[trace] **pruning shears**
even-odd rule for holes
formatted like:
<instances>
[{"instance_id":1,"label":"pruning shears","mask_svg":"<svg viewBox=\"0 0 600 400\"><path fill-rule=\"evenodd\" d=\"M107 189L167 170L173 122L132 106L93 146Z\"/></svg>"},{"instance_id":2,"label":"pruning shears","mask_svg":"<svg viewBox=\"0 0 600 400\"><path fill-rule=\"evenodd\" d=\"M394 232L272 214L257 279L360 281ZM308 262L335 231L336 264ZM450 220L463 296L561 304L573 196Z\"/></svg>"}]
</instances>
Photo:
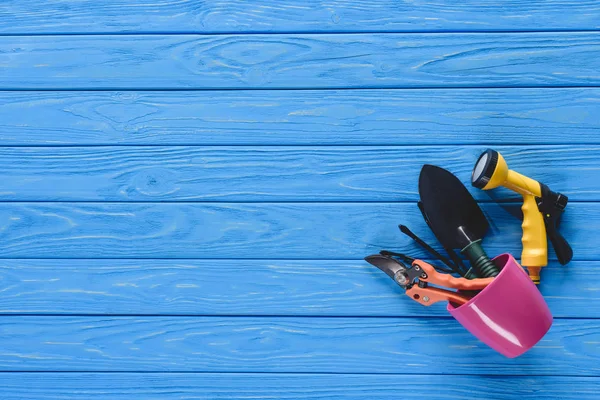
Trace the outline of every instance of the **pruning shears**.
<instances>
[{"instance_id":1,"label":"pruning shears","mask_svg":"<svg viewBox=\"0 0 600 400\"><path fill-rule=\"evenodd\" d=\"M465 304L471 299L470 295L464 292L481 290L491 283L494 278L486 278L470 279L454 277L448 273L438 272L434 266L422 260L416 259L402 254L383 251L382 254L371 255L365 258L366 261L375 266L384 272L406 291L406 295L424 306L429 306L441 301L448 301L458 306ZM443 289L439 287L430 286L430 284L462 291L460 292ZM394 258L391 255L401 258L411 266L409 268L405 263Z\"/></svg>"}]
</instances>

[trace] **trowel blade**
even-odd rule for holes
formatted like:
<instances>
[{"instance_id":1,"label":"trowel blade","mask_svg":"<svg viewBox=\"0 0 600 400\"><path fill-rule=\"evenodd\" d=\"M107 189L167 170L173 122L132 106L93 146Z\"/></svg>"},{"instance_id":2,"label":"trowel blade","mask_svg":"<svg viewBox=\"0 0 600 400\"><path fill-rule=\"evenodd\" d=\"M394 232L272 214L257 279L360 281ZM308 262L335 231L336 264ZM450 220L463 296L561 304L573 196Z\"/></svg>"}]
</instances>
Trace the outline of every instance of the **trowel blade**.
<instances>
[{"instance_id":1,"label":"trowel blade","mask_svg":"<svg viewBox=\"0 0 600 400\"><path fill-rule=\"evenodd\" d=\"M489 223L479 206L465 186L458 178L445 169L431 165L424 165L421 171L419 179L419 192L421 200L421 207L431 229L444 247L455 249L462 249L468 242L466 234L471 241L482 239L489 227Z\"/></svg>"}]
</instances>

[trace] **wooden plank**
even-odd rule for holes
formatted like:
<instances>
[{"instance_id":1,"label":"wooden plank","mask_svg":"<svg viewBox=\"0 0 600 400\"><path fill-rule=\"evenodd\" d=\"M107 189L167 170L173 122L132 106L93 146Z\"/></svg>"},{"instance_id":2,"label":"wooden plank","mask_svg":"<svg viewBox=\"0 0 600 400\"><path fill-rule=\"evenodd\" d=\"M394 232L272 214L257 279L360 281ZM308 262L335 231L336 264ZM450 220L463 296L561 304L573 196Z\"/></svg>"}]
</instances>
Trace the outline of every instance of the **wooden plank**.
<instances>
[{"instance_id":1,"label":"wooden plank","mask_svg":"<svg viewBox=\"0 0 600 400\"><path fill-rule=\"evenodd\" d=\"M304 145L333 144L380 145L433 144L534 144L542 142L546 144L600 143L600 114L597 107L600 102L600 88L556 89L379 90L303 91L247 91L87 92L0 92L0 141L2 145L104 145L127 144L160 145Z\"/></svg>"},{"instance_id":2,"label":"wooden plank","mask_svg":"<svg viewBox=\"0 0 600 400\"><path fill-rule=\"evenodd\" d=\"M0 33L108 33L151 32L162 33L195 32L298 32L432 31L465 30L478 31L511 30L561 30L566 29L585 30L598 29L600 25L600 3L595 0L582 2L572 1L549 1L471 2L439 1L425 5L387 0L330 2L321 0L307 0L300 3L290 0L274 2L263 0L248 2L232 0L225 2L176 2L161 0L111 0L99 2L88 0L73 1L65 0L51 0L44 2L44 8L32 0L4 0L0 6Z\"/></svg>"},{"instance_id":3,"label":"wooden plank","mask_svg":"<svg viewBox=\"0 0 600 400\"><path fill-rule=\"evenodd\" d=\"M418 176L423 163L443 166L453 172L470 187L471 171L484 146L320 147L125 147L0 147L0 167L3 177L0 201L293 201L418 201ZM600 146L495 146L513 169L536 179L569 196L570 200L600 201L600 188L597 181L600 164L598 157ZM512 191L498 189L493 196L505 199L521 199L520 195ZM472 189L478 200L490 201L490 193Z\"/></svg>"},{"instance_id":4,"label":"wooden plank","mask_svg":"<svg viewBox=\"0 0 600 400\"><path fill-rule=\"evenodd\" d=\"M498 400L512 400L516 398L527 400L595 400L600 389L600 379L592 377L521 376L523 377L409 375L319 374L250 374L230 373L226 374L160 373L147 374L139 373L0 373L0 385L3 389L3 400L21 400L28 397L43 400L58 399L129 400L134 397L148 400L204 399L226 398L232 400L246 400L250 398L274 398L288 400L296 399L301 400L309 399L322 400L333 398L343 400L357 399L386 400L396 398L401 391L403 400L446 400L450 398L458 400L470 400L476 398L484 398ZM403 382L410 382L410 388L399 389Z\"/></svg>"},{"instance_id":5,"label":"wooden plank","mask_svg":"<svg viewBox=\"0 0 600 400\"><path fill-rule=\"evenodd\" d=\"M600 320L555 320L551 329L538 345L521 357L508 359L490 349L476 339L452 318L340 318L180 317L0 317L3 341L0 353L0 371L59 371L220 372L391 373L409 370L414 374L533 375L573 375L598 376L600 372Z\"/></svg>"},{"instance_id":6,"label":"wooden plank","mask_svg":"<svg viewBox=\"0 0 600 400\"><path fill-rule=\"evenodd\" d=\"M408 34L230 35L184 35L84 36L72 35L54 36L0 37L0 64L3 68L0 83L1 89L193 89L292 88L491 87L542 86L596 86L600 84L600 56L600 33L590 33L452 34Z\"/></svg>"},{"instance_id":7,"label":"wooden plank","mask_svg":"<svg viewBox=\"0 0 600 400\"><path fill-rule=\"evenodd\" d=\"M83 260L25 260L3 259L0 263L0 284L2 288L0 299L0 314L54 314L215 315L352 316L448 316L444 304L426 308L403 296L402 290L383 274L362 260ZM556 261L544 269L543 280L540 287L555 317L597 318L600 313L600 262L576 261L563 268Z\"/></svg>"},{"instance_id":8,"label":"wooden plank","mask_svg":"<svg viewBox=\"0 0 600 400\"><path fill-rule=\"evenodd\" d=\"M415 203L140 203L0 203L0 254L5 258L169 258L358 259L384 248L425 256L412 242L398 231L397 224L403 223L411 227L427 241L434 244L435 240L429 232ZM600 260L600 250L593 240L599 228L600 203L570 203L564 216L561 230L573 247L576 260ZM492 227L483 244L490 255L506 252L521 254L521 223L497 204L485 204L481 207L491 217Z\"/></svg>"}]
</instances>

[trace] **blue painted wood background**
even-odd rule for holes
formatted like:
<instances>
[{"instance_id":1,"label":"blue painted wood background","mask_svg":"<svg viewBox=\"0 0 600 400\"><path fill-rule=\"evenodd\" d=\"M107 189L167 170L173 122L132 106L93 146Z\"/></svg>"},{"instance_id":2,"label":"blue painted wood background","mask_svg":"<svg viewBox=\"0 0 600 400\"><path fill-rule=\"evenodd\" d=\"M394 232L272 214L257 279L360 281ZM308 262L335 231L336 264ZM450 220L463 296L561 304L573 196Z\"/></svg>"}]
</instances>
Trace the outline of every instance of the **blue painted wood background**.
<instances>
[{"instance_id":1,"label":"blue painted wood background","mask_svg":"<svg viewBox=\"0 0 600 400\"><path fill-rule=\"evenodd\" d=\"M287 0L279 1L55 0L3 0L0 5L0 399L212 399L216 398L355 399L597 399L600 391L600 178L600 1L516 0L505 1ZM438 305L428 309L408 300L388 278L361 260L382 247L423 254L396 230L401 222L433 241L416 207L418 171L425 162L447 167L467 183L476 156L489 145L502 152L510 166L570 196L562 228L575 250L575 260L565 268L551 260L540 285L556 319L551 331L532 351L514 360L503 358L473 338ZM490 253L520 252L520 224L484 193L472 191L494 222L486 246ZM499 197L515 199L514 194L500 189Z\"/></svg>"}]
</instances>

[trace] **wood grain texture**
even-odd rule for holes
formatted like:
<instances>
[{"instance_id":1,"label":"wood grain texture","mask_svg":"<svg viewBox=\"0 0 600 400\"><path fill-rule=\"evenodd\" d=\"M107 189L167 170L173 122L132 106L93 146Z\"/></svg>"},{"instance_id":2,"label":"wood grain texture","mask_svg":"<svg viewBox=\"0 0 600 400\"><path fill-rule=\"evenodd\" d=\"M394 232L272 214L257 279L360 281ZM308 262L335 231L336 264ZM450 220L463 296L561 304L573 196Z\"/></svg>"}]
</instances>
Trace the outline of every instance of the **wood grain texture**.
<instances>
[{"instance_id":1,"label":"wood grain texture","mask_svg":"<svg viewBox=\"0 0 600 400\"><path fill-rule=\"evenodd\" d=\"M416 256L427 257L399 232L397 224L404 223L432 244L436 243L425 224L416 204L410 203L169 203L0 203L0 254L5 258L148 258L337 259L358 259L383 249L411 252ZM561 230L573 247L576 260L600 260L600 249L592 238L597 237L600 203L570 203L564 216ZM490 255L508 252L518 255L521 250L521 223L498 204L485 204L481 206L491 219L491 228L484 242L484 246ZM521 207L516 203L510 207Z\"/></svg>"},{"instance_id":2,"label":"wood grain texture","mask_svg":"<svg viewBox=\"0 0 600 400\"><path fill-rule=\"evenodd\" d=\"M597 0L575 1L471 1L457 3L449 0L426 3L400 2L389 0L378 0L372 1L358 0L338 1L308 0L300 2L290 0L274 2L263 0L249 2L238 0L204 2L159 0L144 1L140 0L113 0L98 2L87 0L74 1L64 0L45 0L43 8L34 0L5 0L0 5L0 33L55 33L174 32L294 32L427 31L468 30L473 31L506 30L527 30L598 29L600 25L600 4Z\"/></svg>"},{"instance_id":3,"label":"wood grain texture","mask_svg":"<svg viewBox=\"0 0 600 400\"><path fill-rule=\"evenodd\" d=\"M458 400L471 400L475 398L484 398L492 400L512 400L516 398L527 400L596 400L600 385L598 378L590 377L566 377L530 376L526 377L484 376L473 377L461 376L411 375L293 374L250 374L230 373L226 374L160 373L149 374L131 373L0 373L0 385L3 389L3 400L22 400L27 397L42 400L75 399L89 400L129 400L133 398L142 398L146 400L202 399L209 400L220 398L235 400L274 398L288 400L364 399L385 400L399 398L400 391L402 400L446 400L450 398ZM410 389L398 389L402 382L410 382Z\"/></svg>"},{"instance_id":4,"label":"wood grain texture","mask_svg":"<svg viewBox=\"0 0 600 400\"><path fill-rule=\"evenodd\" d=\"M0 381L1 399L200 398L279 398L574 399L597 399L600 382L600 308L597 240L600 193L597 186L600 118L600 1L547 1L399 3L388 0L279 2L132 0L38 2L7 0L0 4L0 210ZM487 143L500 149L511 166L571 196L562 231L574 247L576 260L564 268L551 261L540 288L555 315L554 326L533 351L510 361L483 345L446 314L442 306L427 309L407 299L392 281L360 258L384 248L424 255L395 228L404 222L430 242L434 242L415 205L418 169L424 162L445 165L467 182L474 158ZM492 219L492 230L484 244L489 253L520 252L521 225L500 206L487 202L483 207Z\"/></svg>"},{"instance_id":5,"label":"wood grain texture","mask_svg":"<svg viewBox=\"0 0 600 400\"><path fill-rule=\"evenodd\" d=\"M1 201L275 201L418 201L418 178L422 164L436 164L449 169L469 186L471 172L477 158L485 148L481 146L323 147L126 147L0 147L0 170L2 174ZM570 200L600 201L600 189L598 183L600 146L570 146L494 146L505 158L510 168L540 181L557 191L568 194ZM513 191L499 189L492 195L504 199L522 199ZM478 200L491 201L489 192L471 189Z\"/></svg>"},{"instance_id":6,"label":"wood grain texture","mask_svg":"<svg viewBox=\"0 0 600 400\"><path fill-rule=\"evenodd\" d=\"M91 314L176 315L349 316L448 316L444 304L425 308L404 296L402 289L382 273L362 260L74 260L22 260L2 259L0 263L0 314ZM600 314L600 262L576 261L564 267L555 262L544 269L541 289L555 317L599 318Z\"/></svg>"},{"instance_id":7,"label":"wood grain texture","mask_svg":"<svg viewBox=\"0 0 600 400\"><path fill-rule=\"evenodd\" d=\"M543 33L497 34L411 34L223 35L48 36L0 36L0 64L3 68L0 83L1 89L192 89L291 88L489 87L542 86L596 86L600 84L600 58L596 56L600 50L600 32L555 34Z\"/></svg>"},{"instance_id":8,"label":"wood grain texture","mask_svg":"<svg viewBox=\"0 0 600 400\"><path fill-rule=\"evenodd\" d=\"M598 376L600 372L600 320L555 320L551 329L535 348L515 359L508 359L490 349L475 338L452 318L347 318L173 317L5 317L0 318L2 332L2 347L0 351L0 371L59 371L220 372L396 373L408 370L412 373L494 375L573 375Z\"/></svg>"},{"instance_id":9,"label":"wood grain texture","mask_svg":"<svg viewBox=\"0 0 600 400\"><path fill-rule=\"evenodd\" d=\"M127 144L158 145L306 145L330 144L378 145L435 144L534 144L542 142L546 144L600 143L600 111L600 88L561 89L376 90L284 91L67 92L0 92L0 144L5 145L104 145Z\"/></svg>"}]
</instances>

